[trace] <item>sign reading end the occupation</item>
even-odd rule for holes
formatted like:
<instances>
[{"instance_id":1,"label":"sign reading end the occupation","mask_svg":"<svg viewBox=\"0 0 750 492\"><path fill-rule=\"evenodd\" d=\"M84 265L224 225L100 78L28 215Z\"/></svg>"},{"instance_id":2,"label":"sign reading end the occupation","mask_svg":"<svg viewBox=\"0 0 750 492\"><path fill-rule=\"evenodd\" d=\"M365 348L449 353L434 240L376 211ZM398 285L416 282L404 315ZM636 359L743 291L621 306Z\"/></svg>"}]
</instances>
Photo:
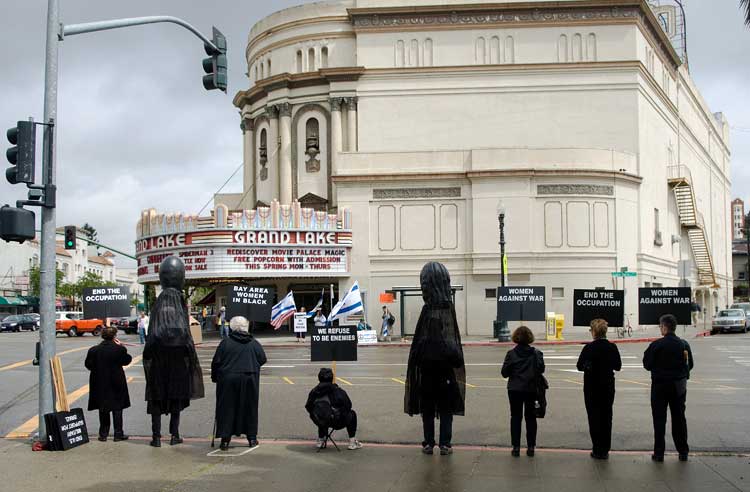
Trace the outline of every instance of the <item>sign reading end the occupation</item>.
<instances>
[{"instance_id":1,"label":"sign reading end the occupation","mask_svg":"<svg viewBox=\"0 0 750 492\"><path fill-rule=\"evenodd\" d=\"M314 326L311 331L311 362L336 361L357 361L357 335L355 326Z\"/></svg>"},{"instance_id":2,"label":"sign reading end the occupation","mask_svg":"<svg viewBox=\"0 0 750 492\"><path fill-rule=\"evenodd\" d=\"M606 320L609 326L614 327L619 327L623 326L624 316L624 290L595 290L575 289L574 292L573 326L589 326L592 320L599 318Z\"/></svg>"},{"instance_id":3,"label":"sign reading end the occupation","mask_svg":"<svg viewBox=\"0 0 750 492\"><path fill-rule=\"evenodd\" d=\"M545 287L498 287L498 291L497 301L499 305L501 319L505 321L544 321L546 312L545 307Z\"/></svg>"},{"instance_id":4,"label":"sign reading end the occupation","mask_svg":"<svg viewBox=\"0 0 750 492\"><path fill-rule=\"evenodd\" d=\"M267 287L242 285L229 285L229 296L227 302L227 319L231 320L234 316L242 316L250 321L263 322L269 322L271 315L271 310L275 293L275 289Z\"/></svg>"},{"instance_id":5,"label":"sign reading end the occupation","mask_svg":"<svg viewBox=\"0 0 750 492\"><path fill-rule=\"evenodd\" d=\"M102 287L84 288L82 294L82 298L84 318L89 319L99 319L130 316L131 311L129 289L128 287L120 286L116 287Z\"/></svg>"},{"instance_id":6,"label":"sign reading end the occupation","mask_svg":"<svg viewBox=\"0 0 750 492\"><path fill-rule=\"evenodd\" d=\"M661 287L657 288L648 287L638 289L639 299L639 325L658 325L660 316L667 314L673 314L677 319L677 323L683 325L691 324L691 288L665 288Z\"/></svg>"}]
</instances>

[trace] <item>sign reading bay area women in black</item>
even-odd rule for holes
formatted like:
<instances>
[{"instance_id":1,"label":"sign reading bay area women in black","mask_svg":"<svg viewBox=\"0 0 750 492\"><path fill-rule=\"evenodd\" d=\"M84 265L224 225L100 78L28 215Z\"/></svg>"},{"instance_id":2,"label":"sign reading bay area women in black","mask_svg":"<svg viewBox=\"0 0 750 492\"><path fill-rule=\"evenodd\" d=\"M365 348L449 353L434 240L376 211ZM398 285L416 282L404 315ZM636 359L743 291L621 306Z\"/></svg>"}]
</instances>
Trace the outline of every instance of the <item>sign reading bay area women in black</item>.
<instances>
[{"instance_id":1,"label":"sign reading bay area women in black","mask_svg":"<svg viewBox=\"0 0 750 492\"><path fill-rule=\"evenodd\" d=\"M84 317L86 319L102 319L116 317L125 317L130 316L131 312L129 289L128 287L121 286L119 287L102 287L84 288L82 297Z\"/></svg>"},{"instance_id":2,"label":"sign reading bay area women in black","mask_svg":"<svg viewBox=\"0 0 750 492\"><path fill-rule=\"evenodd\" d=\"M348 361L357 361L357 335L355 326L313 326L310 333L311 341L311 362Z\"/></svg>"},{"instance_id":3,"label":"sign reading bay area women in black","mask_svg":"<svg viewBox=\"0 0 750 492\"><path fill-rule=\"evenodd\" d=\"M227 304L227 321L236 316L242 316L251 321L268 323L271 318L271 312L275 296L275 289L267 287L240 285L230 285L230 293Z\"/></svg>"},{"instance_id":4,"label":"sign reading bay area women in black","mask_svg":"<svg viewBox=\"0 0 750 492\"><path fill-rule=\"evenodd\" d=\"M545 321L546 317L545 304L545 287L499 287L497 300L499 304L501 319L505 321Z\"/></svg>"},{"instance_id":5,"label":"sign reading bay area women in black","mask_svg":"<svg viewBox=\"0 0 750 492\"><path fill-rule=\"evenodd\" d=\"M673 314L677 319L677 323L683 325L687 325L692 323L691 316L691 288L668 288L658 287L638 288L639 298L639 325L658 325L660 316L667 314Z\"/></svg>"},{"instance_id":6,"label":"sign reading bay area women in black","mask_svg":"<svg viewBox=\"0 0 750 492\"><path fill-rule=\"evenodd\" d=\"M610 327L622 327L624 319L624 290L594 290L574 289L573 326L589 326L592 320L599 318L606 320Z\"/></svg>"}]
</instances>

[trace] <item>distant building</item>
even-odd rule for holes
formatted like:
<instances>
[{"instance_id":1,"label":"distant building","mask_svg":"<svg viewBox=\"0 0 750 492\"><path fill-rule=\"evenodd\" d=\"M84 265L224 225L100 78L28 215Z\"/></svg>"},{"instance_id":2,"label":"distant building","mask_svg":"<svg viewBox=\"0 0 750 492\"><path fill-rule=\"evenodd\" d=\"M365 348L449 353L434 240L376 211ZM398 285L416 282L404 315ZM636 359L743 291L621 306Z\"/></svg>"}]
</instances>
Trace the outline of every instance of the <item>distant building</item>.
<instances>
[{"instance_id":1,"label":"distant building","mask_svg":"<svg viewBox=\"0 0 750 492\"><path fill-rule=\"evenodd\" d=\"M744 201L738 198L731 201L731 209L733 229L733 240L744 239L745 218Z\"/></svg>"}]
</instances>

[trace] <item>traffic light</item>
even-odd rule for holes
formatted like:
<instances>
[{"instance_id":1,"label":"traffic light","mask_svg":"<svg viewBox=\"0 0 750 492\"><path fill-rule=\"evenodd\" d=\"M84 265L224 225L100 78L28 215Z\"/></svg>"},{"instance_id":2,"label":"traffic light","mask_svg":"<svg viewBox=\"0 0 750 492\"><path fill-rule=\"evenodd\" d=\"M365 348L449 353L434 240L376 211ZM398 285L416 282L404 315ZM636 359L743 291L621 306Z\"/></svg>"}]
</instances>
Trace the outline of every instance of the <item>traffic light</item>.
<instances>
[{"instance_id":1,"label":"traffic light","mask_svg":"<svg viewBox=\"0 0 750 492\"><path fill-rule=\"evenodd\" d=\"M64 250L76 250L76 226L65 226L64 231Z\"/></svg>"},{"instance_id":2,"label":"traffic light","mask_svg":"<svg viewBox=\"0 0 750 492\"><path fill-rule=\"evenodd\" d=\"M14 145L6 151L6 156L8 160L13 166L6 169L6 178L12 184L22 183L33 184L35 175L35 127L33 121L18 121L17 126L8 130L6 134L9 142Z\"/></svg>"},{"instance_id":3,"label":"traffic light","mask_svg":"<svg viewBox=\"0 0 750 492\"><path fill-rule=\"evenodd\" d=\"M227 59L226 55L227 49L226 38L219 30L213 27L213 35L212 39L213 43L219 50L218 52L208 45L204 45L205 51L211 57L203 59L202 63L204 71L207 75L203 76L202 82L205 89L210 90L219 89L226 93L227 89Z\"/></svg>"},{"instance_id":4,"label":"traffic light","mask_svg":"<svg viewBox=\"0 0 750 492\"><path fill-rule=\"evenodd\" d=\"M0 210L0 238L8 242L15 242L22 243L26 240L34 239L35 235L35 215L32 211L22 208L11 207L5 204Z\"/></svg>"}]
</instances>

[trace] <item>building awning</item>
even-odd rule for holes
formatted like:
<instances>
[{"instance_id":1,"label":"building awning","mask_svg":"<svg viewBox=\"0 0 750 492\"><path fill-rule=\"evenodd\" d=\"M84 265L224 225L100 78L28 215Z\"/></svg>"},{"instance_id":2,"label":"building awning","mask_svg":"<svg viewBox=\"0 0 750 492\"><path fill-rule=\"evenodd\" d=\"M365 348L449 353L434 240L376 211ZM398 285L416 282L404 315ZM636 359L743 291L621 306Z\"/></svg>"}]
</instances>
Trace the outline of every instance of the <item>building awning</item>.
<instances>
[{"instance_id":1,"label":"building awning","mask_svg":"<svg viewBox=\"0 0 750 492\"><path fill-rule=\"evenodd\" d=\"M36 297L30 296L26 296L12 297L8 298L0 296L0 305L13 306L38 306L40 300Z\"/></svg>"},{"instance_id":2,"label":"building awning","mask_svg":"<svg viewBox=\"0 0 750 492\"><path fill-rule=\"evenodd\" d=\"M194 304L197 305L202 305L200 306L208 305L212 305L216 303L216 290L213 290L207 295L199 301Z\"/></svg>"}]
</instances>

